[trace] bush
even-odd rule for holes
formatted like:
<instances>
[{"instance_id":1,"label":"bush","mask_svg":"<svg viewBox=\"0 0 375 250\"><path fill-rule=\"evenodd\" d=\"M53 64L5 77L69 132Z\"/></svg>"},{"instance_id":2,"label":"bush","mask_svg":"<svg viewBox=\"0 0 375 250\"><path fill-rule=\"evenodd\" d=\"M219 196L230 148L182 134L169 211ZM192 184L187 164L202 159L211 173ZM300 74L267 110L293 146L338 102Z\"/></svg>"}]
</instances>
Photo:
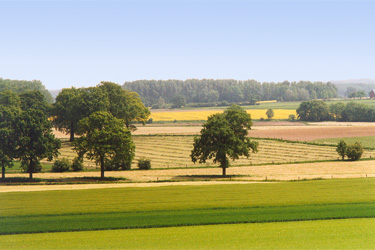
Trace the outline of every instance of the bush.
<instances>
[{"instance_id":1,"label":"bush","mask_svg":"<svg viewBox=\"0 0 375 250\"><path fill-rule=\"evenodd\" d=\"M292 122L295 121L296 118L294 114L290 114L288 118L288 121Z\"/></svg>"},{"instance_id":2,"label":"bush","mask_svg":"<svg viewBox=\"0 0 375 250\"><path fill-rule=\"evenodd\" d=\"M68 159L64 158L60 159L62 160L56 160L53 165L51 171L54 172L64 172L68 171L70 167L70 163Z\"/></svg>"},{"instance_id":3,"label":"bush","mask_svg":"<svg viewBox=\"0 0 375 250\"><path fill-rule=\"evenodd\" d=\"M77 157L73 159L73 162L71 168L72 166L72 170L76 172L84 170L83 169L83 159L82 159L78 157Z\"/></svg>"},{"instance_id":4,"label":"bush","mask_svg":"<svg viewBox=\"0 0 375 250\"><path fill-rule=\"evenodd\" d=\"M152 124L153 122L153 118L150 118L147 122L147 124Z\"/></svg>"},{"instance_id":5,"label":"bush","mask_svg":"<svg viewBox=\"0 0 375 250\"><path fill-rule=\"evenodd\" d=\"M42 166L40 162L38 160L37 162L33 162L33 166L34 165L32 169L33 169L33 173L37 173L41 172L42 168ZM23 170L23 172L28 173L30 172L30 166L28 161L24 162L26 161L21 161L21 167Z\"/></svg>"},{"instance_id":6,"label":"bush","mask_svg":"<svg viewBox=\"0 0 375 250\"><path fill-rule=\"evenodd\" d=\"M351 145L347 146L346 153L347 156L350 160L355 161L360 159L363 153L363 149L362 145L358 142L357 142L353 145Z\"/></svg>"},{"instance_id":7,"label":"bush","mask_svg":"<svg viewBox=\"0 0 375 250\"><path fill-rule=\"evenodd\" d=\"M142 158L138 160L138 168L142 170L147 170L151 169L151 160L146 158Z\"/></svg>"}]
</instances>

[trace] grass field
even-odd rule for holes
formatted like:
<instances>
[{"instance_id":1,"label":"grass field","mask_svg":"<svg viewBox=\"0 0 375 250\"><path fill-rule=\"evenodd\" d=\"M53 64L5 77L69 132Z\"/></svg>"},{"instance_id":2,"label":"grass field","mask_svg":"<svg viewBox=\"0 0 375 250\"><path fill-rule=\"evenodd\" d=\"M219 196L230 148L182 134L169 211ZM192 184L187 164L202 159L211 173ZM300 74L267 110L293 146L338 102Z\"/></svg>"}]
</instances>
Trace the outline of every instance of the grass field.
<instances>
[{"instance_id":1,"label":"grass field","mask_svg":"<svg viewBox=\"0 0 375 250\"><path fill-rule=\"evenodd\" d=\"M131 228L166 227L188 225L223 224L254 222L289 221L351 218L375 218L375 179L367 179L354 179L273 183L242 184L202 186L188 186L149 188L131 188L61 191L26 192L16 193L1 193L0 198L2 202L1 207L0 234L11 234L44 232Z\"/></svg>"},{"instance_id":2,"label":"grass field","mask_svg":"<svg viewBox=\"0 0 375 250\"><path fill-rule=\"evenodd\" d=\"M363 147L374 148L375 148L375 137L373 136L367 136L363 137L352 137L334 138L328 138L324 139L314 140L314 142L321 143L332 144L337 145L340 140L344 140L347 144L354 144L355 142L359 142L361 143Z\"/></svg>"},{"instance_id":3,"label":"grass field","mask_svg":"<svg viewBox=\"0 0 375 250\"><path fill-rule=\"evenodd\" d=\"M1 249L55 249L130 248L134 249L167 248L183 249L230 248L301 248L345 248L349 249L355 246L364 249L374 246L374 227L375 209L375 178L361 179L327 180L296 182L244 184L201 186L182 186L150 188L119 188L107 189L5 193L0 194L1 203L0 232ZM48 233L46 232L76 231L64 233ZM134 228L130 230L108 230ZM91 231L102 229L107 231ZM284 223L269 223L278 221Z\"/></svg>"},{"instance_id":4,"label":"grass field","mask_svg":"<svg viewBox=\"0 0 375 250\"><path fill-rule=\"evenodd\" d=\"M190 227L116 230L55 233L16 235L6 235L0 236L2 249L375 249L375 219L346 219L344 220L332 220L274 223L196 226Z\"/></svg>"}]
</instances>

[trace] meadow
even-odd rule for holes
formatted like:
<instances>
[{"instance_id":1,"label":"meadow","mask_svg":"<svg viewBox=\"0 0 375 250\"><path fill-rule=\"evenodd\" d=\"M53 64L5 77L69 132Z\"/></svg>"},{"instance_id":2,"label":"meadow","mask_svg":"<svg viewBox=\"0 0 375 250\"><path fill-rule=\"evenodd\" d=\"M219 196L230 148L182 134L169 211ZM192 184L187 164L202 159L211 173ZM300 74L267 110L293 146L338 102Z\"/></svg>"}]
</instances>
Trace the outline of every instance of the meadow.
<instances>
[{"instance_id":1,"label":"meadow","mask_svg":"<svg viewBox=\"0 0 375 250\"><path fill-rule=\"evenodd\" d=\"M11 235L0 236L3 249L131 249L299 249L375 249L375 219L340 219L338 220L307 221L274 223L237 224L227 225L210 225L206 226L136 229L95 231L32 234Z\"/></svg>"},{"instance_id":2,"label":"meadow","mask_svg":"<svg viewBox=\"0 0 375 250\"><path fill-rule=\"evenodd\" d=\"M327 230L337 223L344 225L355 225L355 218L375 218L375 178L353 179L266 183L201 186L174 186L143 188L119 188L83 190L28 192L0 193L1 204L0 237L3 248L23 248L32 246L49 236L56 239L59 243L47 240L42 244L43 248L97 248L107 241L103 237L93 238L96 233L89 231L98 230L145 228L140 231L96 231L106 235L112 233L119 237L129 232L128 239L144 238L142 242L132 243L136 248L162 247L173 239L179 239L181 230L194 240L181 242L175 245L179 249L206 247L200 243L205 238L194 234L204 230L214 238L215 233L208 233L211 227L217 227L220 232L233 231L233 236L237 230L249 233L265 228L284 231L287 235L289 222L297 221L292 228L298 228L314 220L318 220L315 225L320 225ZM366 234L359 236L363 230L355 228L347 230L355 242L374 234L372 219L360 220L363 225L369 229ZM256 243L245 240L243 244L251 248L260 244L268 244L272 234ZM166 232L170 238L157 243L161 232ZM91 243L79 240L81 235L86 239L92 239ZM67 232L72 233L60 234L44 234L48 232ZM290 241L282 240L276 244L290 244ZM330 239L326 238L321 244L329 244ZM345 235L336 233L337 240ZM372 240L362 246L372 246ZM204 225L226 224L218 226L204 226ZM317 227L313 237L318 237ZM271 225L270 222L284 222ZM242 245L234 244L233 249ZM10 235L27 233L30 235ZM182 227L195 225L199 227ZM336 219L347 219L342 221ZM164 227L174 227L169 229Z\"/></svg>"},{"instance_id":3,"label":"meadow","mask_svg":"<svg viewBox=\"0 0 375 250\"><path fill-rule=\"evenodd\" d=\"M323 143L328 144L337 145L340 140L344 140L347 144L354 144L355 142L359 142L361 143L363 147L371 148L375 148L375 137L373 136L365 136L361 137L349 137L333 138L329 138L314 140L314 142L319 143Z\"/></svg>"}]
</instances>

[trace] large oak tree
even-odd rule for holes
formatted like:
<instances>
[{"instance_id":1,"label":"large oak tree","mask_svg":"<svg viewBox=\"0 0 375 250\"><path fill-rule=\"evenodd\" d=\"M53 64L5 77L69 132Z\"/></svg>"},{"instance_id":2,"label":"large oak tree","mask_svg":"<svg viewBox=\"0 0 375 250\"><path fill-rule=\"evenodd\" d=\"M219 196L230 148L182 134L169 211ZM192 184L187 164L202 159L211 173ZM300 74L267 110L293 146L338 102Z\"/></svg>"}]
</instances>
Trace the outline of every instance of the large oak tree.
<instances>
[{"instance_id":1,"label":"large oak tree","mask_svg":"<svg viewBox=\"0 0 375 250\"><path fill-rule=\"evenodd\" d=\"M248 136L248 130L251 129L252 123L250 115L243 109L239 106L233 105L223 113L210 116L205 124L203 124L203 128L200 136L195 137L194 142L194 148L191 153L191 158L193 162L205 163L207 159L213 159L214 163L219 162L223 172L224 177L226 174L226 170L229 166L229 158L235 160L239 158L239 156L243 156L250 157L250 151L257 152L258 148L258 143L250 140Z\"/></svg>"},{"instance_id":2,"label":"large oak tree","mask_svg":"<svg viewBox=\"0 0 375 250\"><path fill-rule=\"evenodd\" d=\"M79 123L79 129L77 132L81 136L74 141L75 149L81 159L85 154L88 159L93 160L101 167L101 178L103 179L106 164L119 164L119 163L130 166L131 162L134 157L135 146L131 138L131 133L124 125L122 120L116 118L108 112L99 111L83 119Z\"/></svg>"}]
</instances>

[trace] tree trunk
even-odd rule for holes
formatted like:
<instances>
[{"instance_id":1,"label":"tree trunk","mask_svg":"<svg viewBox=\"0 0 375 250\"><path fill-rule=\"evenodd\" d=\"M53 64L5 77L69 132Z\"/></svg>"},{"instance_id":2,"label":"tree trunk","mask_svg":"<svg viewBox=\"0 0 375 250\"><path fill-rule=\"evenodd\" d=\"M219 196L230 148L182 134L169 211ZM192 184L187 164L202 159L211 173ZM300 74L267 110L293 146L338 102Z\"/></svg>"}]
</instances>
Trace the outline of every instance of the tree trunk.
<instances>
[{"instance_id":1,"label":"tree trunk","mask_svg":"<svg viewBox=\"0 0 375 250\"><path fill-rule=\"evenodd\" d=\"M105 169L104 164L104 160L102 157L100 161L101 163L101 179L104 179L104 167Z\"/></svg>"},{"instance_id":2,"label":"tree trunk","mask_svg":"<svg viewBox=\"0 0 375 250\"><path fill-rule=\"evenodd\" d=\"M70 136L70 140L68 141L73 142L74 140L74 128L73 123L71 123Z\"/></svg>"},{"instance_id":3,"label":"tree trunk","mask_svg":"<svg viewBox=\"0 0 375 250\"><path fill-rule=\"evenodd\" d=\"M31 158L29 165L29 179L32 180L33 178L33 169L34 169L32 165L32 160Z\"/></svg>"},{"instance_id":4,"label":"tree trunk","mask_svg":"<svg viewBox=\"0 0 375 250\"><path fill-rule=\"evenodd\" d=\"M226 167L224 167L222 168L223 172L222 171L224 177L225 175L226 177Z\"/></svg>"},{"instance_id":5,"label":"tree trunk","mask_svg":"<svg viewBox=\"0 0 375 250\"><path fill-rule=\"evenodd\" d=\"M2 179L5 179L5 166L2 166Z\"/></svg>"}]
</instances>

